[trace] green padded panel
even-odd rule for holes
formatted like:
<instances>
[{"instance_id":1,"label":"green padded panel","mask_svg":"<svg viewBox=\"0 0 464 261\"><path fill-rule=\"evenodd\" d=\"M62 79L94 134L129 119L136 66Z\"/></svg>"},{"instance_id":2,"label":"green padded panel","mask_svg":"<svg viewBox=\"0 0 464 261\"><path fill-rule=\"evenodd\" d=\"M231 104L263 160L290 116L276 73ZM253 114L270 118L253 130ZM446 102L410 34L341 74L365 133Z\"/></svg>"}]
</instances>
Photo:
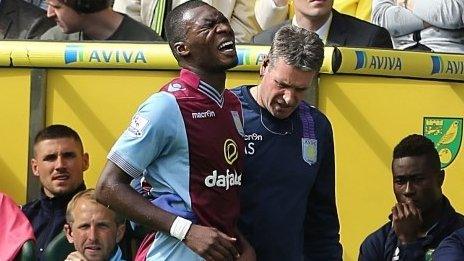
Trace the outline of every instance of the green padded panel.
<instances>
[{"instance_id":1,"label":"green padded panel","mask_svg":"<svg viewBox=\"0 0 464 261\"><path fill-rule=\"evenodd\" d=\"M49 261L56 260L65 260L66 258L70 253L75 251L74 245L68 242L68 241L64 232L64 231L59 234L50 242L46 248L43 253L43 260L51 260Z\"/></svg>"},{"instance_id":2,"label":"green padded panel","mask_svg":"<svg viewBox=\"0 0 464 261\"><path fill-rule=\"evenodd\" d=\"M27 240L23 245L20 251L15 259L17 261L34 261L36 260L35 255L35 242L32 240Z\"/></svg>"}]
</instances>

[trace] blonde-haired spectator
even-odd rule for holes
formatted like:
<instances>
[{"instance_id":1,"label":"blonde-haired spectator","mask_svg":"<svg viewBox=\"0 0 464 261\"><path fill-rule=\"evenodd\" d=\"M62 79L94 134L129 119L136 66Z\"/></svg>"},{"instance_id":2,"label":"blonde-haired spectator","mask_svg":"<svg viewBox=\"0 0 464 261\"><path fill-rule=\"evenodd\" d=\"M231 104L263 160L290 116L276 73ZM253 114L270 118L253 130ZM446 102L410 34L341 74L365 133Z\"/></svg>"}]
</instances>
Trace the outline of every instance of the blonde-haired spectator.
<instances>
[{"instance_id":1,"label":"blonde-haired spectator","mask_svg":"<svg viewBox=\"0 0 464 261\"><path fill-rule=\"evenodd\" d=\"M101 203L97 202L94 189L87 189L76 194L68 204L66 212L66 222L64 228L68 241L74 245L76 251L69 254L65 261L79 260L98 261L108 260L113 261L118 261L122 260L122 252L117 243L123 238L125 230L125 219L120 215Z\"/></svg>"}]
</instances>

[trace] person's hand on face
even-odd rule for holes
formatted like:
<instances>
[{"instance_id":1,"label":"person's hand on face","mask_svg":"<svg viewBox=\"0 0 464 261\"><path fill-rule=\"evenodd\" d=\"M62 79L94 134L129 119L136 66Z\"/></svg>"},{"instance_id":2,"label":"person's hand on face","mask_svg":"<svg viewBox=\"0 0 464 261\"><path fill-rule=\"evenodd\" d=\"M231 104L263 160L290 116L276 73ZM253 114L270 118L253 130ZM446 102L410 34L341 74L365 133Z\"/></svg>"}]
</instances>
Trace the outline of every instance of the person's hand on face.
<instances>
[{"instance_id":1,"label":"person's hand on face","mask_svg":"<svg viewBox=\"0 0 464 261\"><path fill-rule=\"evenodd\" d=\"M422 219L420 211L412 202L408 202L404 203L397 203L393 206L392 211L392 218L393 228L401 244L405 244L410 243L416 241L420 233L420 229L422 225Z\"/></svg>"}]
</instances>

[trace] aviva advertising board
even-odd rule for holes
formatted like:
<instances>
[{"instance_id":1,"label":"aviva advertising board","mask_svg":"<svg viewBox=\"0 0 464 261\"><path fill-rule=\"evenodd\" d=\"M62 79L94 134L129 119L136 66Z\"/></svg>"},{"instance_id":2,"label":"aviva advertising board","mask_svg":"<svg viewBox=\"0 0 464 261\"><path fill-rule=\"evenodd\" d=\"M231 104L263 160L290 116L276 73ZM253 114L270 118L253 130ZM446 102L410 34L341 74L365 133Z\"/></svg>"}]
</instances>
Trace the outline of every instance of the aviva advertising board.
<instances>
[{"instance_id":1,"label":"aviva advertising board","mask_svg":"<svg viewBox=\"0 0 464 261\"><path fill-rule=\"evenodd\" d=\"M55 67L88 68L124 68L131 69L178 69L178 64L172 55L168 45L159 43L141 44L105 43L84 43L30 42L26 48L24 42L18 42L18 46L12 49L10 56L13 66Z\"/></svg>"},{"instance_id":2,"label":"aviva advertising board","mask_svg":"<svg viewBox=\"0 0 464 261\"><path fill-rule=\"evenodd\" d=\"M81 45L66 45L64 52L64 62L66 65L74 63L82 63L86 62L91 63L100 63L123 64L147 64L147 60L146 53L141 49L120 49L116 48L112 49L95 48L87 50Z\"/></svg>"},{"instance_id":3,"label":"aviva advertising board","mask_svg":"<svg viewBox=\"0 0 464 261\"><path fill-rule=\"evenodd\" d=\"M32 42L28 42L27 47L25 42L13 41L8 41L0 46L0 66L50 67L75 68L105 68L138 69L154 69L177 70L179 67L167 43L152 43L136 44L132 43L128 44L120 43L66 42L46 42L42 41ZM269 50L269 46L250 46L242 45L237 47L238 65L232 70L239 71L257 70L265 58Z\"/></svg>"},{"instance_id":4,"label":"aviva advertising board","mask_svg":"<svg viewBox=\"0 0 464 261\"><path fill-rule=\"evenodd\" d=\"M341 66L337 72L342 73L372 75L390 76L403 77L408 77L432 79L464 80L464 55L440 54L416 52L392 50L374 49L338 48L341 54L342 60Z\"/></svg>"},{"instance_id":5,"label":"aviva advertising board","mask_svg":"<svg viewBox=\"0 0 464 261\"><path fill-rule=\"evenodd\" d=\"M41 67L79 68L122 69L142 69L175 70L179 69L178 64L171 52L168 43L149 43L139 44L79 42L59 42L31 41L26 43L17 41L7 41L0 46L0 66ZM237 48L238 65L231 70L236 71L254 71L258 70L268 53L270 47L258 45L238 45ZM325 58L320 72L329 73L333 73L332 66L332 57L334 50L333 46L325 48Z\"/></svg>"},{"instance_id":6,"label":"aviva advertising board","mask_svg":"<svg viewBox=\"0 0 464 261\"><path fill-rule=\"evenodd\" d=\"M464 57L460 56L444 55L429 55L432 63L432 68L430 74L440 76L440 75L447 76L455 76L462 81L464 78Z\"/></svg>"}]
</instances>

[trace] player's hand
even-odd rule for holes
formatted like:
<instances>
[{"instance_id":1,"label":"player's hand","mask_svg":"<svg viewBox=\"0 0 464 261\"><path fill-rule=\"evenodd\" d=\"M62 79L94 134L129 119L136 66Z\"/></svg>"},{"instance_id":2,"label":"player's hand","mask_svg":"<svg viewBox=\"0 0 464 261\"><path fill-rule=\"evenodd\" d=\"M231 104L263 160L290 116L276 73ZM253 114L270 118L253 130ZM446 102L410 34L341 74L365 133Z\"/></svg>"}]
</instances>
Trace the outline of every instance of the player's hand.
<instances>
[{"instance_id":1,"label":"player's hand","mask_svg":"<svg viewBox=\"0 0 464 261\"><path fill-rule=\"evenodd\" d=\"M87 261L87 260L80 252L76 251L75 251L71 253L70 253L65 260L66 261Z\"/></svg>"},{"instance_id":2,"label":"player's hand","mask_svg":"<svg viewBox=\"0 0 464 261\"><path fill-rule=\"evenodd\" d=\"M420 211L413 203L397 203L392 209L392 218L393 228L399 240L402 244L410 243L416 241L419 236L420 229L422 224L422 219Z\"/></svg>"},{"instance_id":3,"label":"player's hand","mask_svg":"<svg viewBox=\"0 0 464 261\"><path fill-rule=\"evenodd\" d=\"M217 228L208 227L192 224L183 242L196 253L202 257L209 261L218 260L234 260L240 257L238 250L235 246L236 238L230 237L216 229Z\"/></svg>"}]
</instances>

